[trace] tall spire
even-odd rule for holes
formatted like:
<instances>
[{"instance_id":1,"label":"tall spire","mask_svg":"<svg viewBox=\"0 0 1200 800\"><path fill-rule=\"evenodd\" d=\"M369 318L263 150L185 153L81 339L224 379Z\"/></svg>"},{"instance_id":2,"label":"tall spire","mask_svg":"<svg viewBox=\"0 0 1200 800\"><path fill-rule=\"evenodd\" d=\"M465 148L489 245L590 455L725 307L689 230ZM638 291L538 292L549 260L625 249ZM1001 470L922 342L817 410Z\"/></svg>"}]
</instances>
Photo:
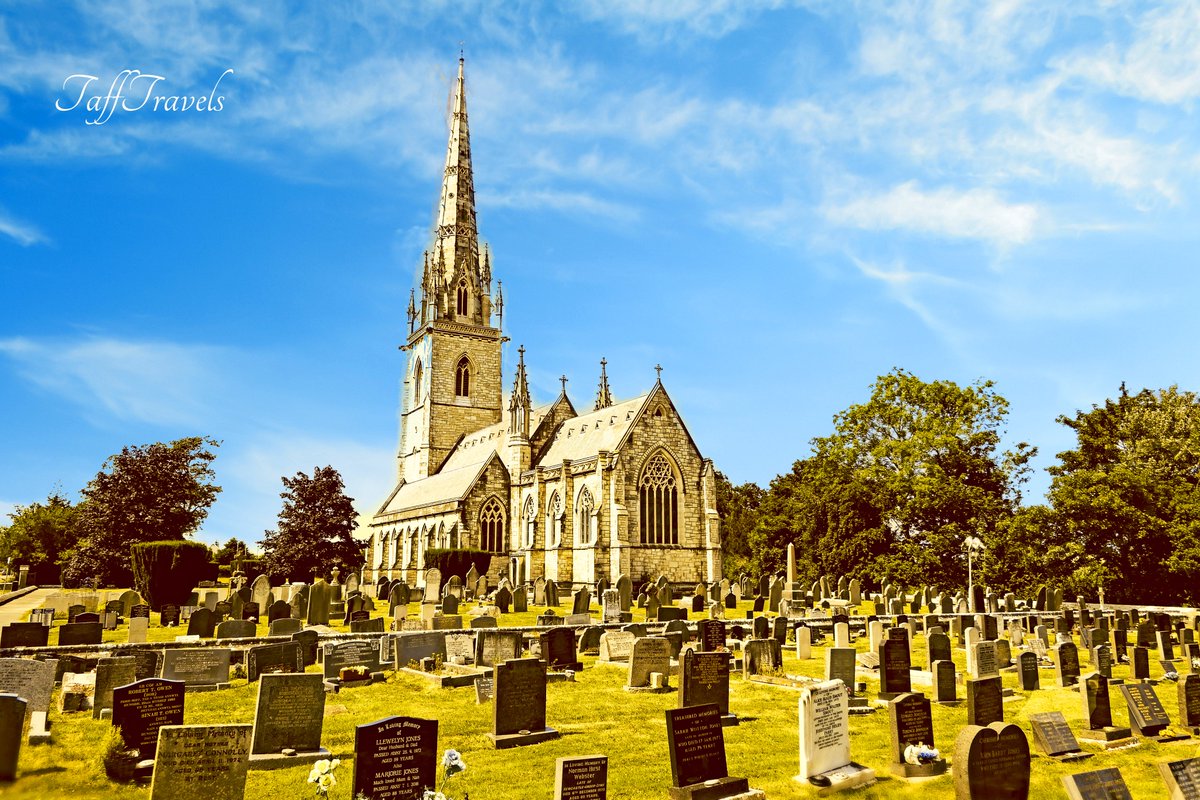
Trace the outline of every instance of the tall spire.
<instances>
[{"instance_id":1,"label":"tall spire","mask_svg":"<svg viewBox=\"0 0 1200 800\"><path fill-rule=\"evenodd\" d=\"M514 437L528 438L530 423L530 413L531 401L523 356L526 349L522 346L518 347L519 358L509 405L510 416L509 431Z\"/></svg>"},{"instance_id":2,"label":"tall spire","mask_svg":"<svg viewBox=\"0 0 1200 800\"><path fill-rule=\"evenodd\" d=\"M474 274L479 264L479 250L464 76L464 59L460 57L451 113L449 139L435 232L436 238L435 248L439 255L443 270L443 282L448 285L460 269Z\"/></svg>"},{"instance_id":3,"label":"tall spire","mask_svg":"<svg viewBox=\"0 0 1200 800\"><path fill-rule=\"evenodd\" d=\"M600 362L601 367L599 383L594 408L594 410L599 410L613 405L613 400L606 373L606 361L603 357Z\"/></svg>"}]
</instances>

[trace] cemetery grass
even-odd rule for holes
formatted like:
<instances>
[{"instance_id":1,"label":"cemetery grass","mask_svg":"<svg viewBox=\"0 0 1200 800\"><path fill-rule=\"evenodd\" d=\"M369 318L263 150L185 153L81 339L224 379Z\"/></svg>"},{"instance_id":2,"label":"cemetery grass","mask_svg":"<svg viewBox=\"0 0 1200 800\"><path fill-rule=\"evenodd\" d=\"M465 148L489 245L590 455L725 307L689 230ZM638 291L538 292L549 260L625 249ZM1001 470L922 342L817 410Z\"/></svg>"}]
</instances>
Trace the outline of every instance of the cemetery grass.
<instances>
[{"instance_id":1,"label":"cemetery grass","mask_svg":"<svg viewBox=\"0 0 1200 800\"><path fill-rule=\"evenodd\" d=\"M355 725L399 715L439 720L439 751L454 747L462 754L468 770L452 779L448 788L453 798L468 792L474 800L550 800L557 757L599 754L609 757L608 796L614 800L662 799L670 782L664 711L678 703L676 694L630 694L622 690L627 670L584 657L585 668L574 681L548 685L547 724L563 734L560 739L517 749L495 750L485 735L492 729L493 703L477 704L473 688L441 689L421 677L392 673L387 682L327 695L322 744L344 762L335 773L338 782L329 797L350 800ZM730 710L744 721L724 731L729 774L746 778L770 798L817 797L816 789L793 781L798 771L797 691L743 680L735 672L730 683ZM1082 746L1097 756L1087 761L1062 764L1038 754L1028 720L1032 713L1060 710L1077 733L1083 723L1083 704L1077 690L1053 688L1053 670L1042 670L1043 689L1004 702L1005 720L1019 724L1029 739L1032 758L1031 798L1064 796L1063 775L1109 767L1119 768L1134 798L1158 798L1166 795L1155 762L1196 757L1198 739L1163 745L1144 740L1133 749L1105 752ZM148 788L112 783L105 777L101 763L102 746L111 725L86 713L63 715L51 710L53 745L22 746L17 782L0 790L0 797L57 798L147 798ZM845 796L856 798L954 798L952 775L910 784L889 775L890 749L887 711L882 708L871 715L850 717L852 759L875 770L880 780L873 786ZM230 690L186 695L186 724L253 723L258 686L237 679ZM313 798L313 786L306 783L308 764L248 774L246 798ZM954 737L966 723L966 707L933 704L935 742L943 756L953 760ZM783 673L822 678L825 647L816 646L811 659L801 661L786 647ZM1164 682L1155 687L1169 714L1175 718L1175 684ZM1115 725L1128 725L1127 713L1118 690L1110 692ZM535 613L504 615L503 626L531 625ZM869 698L878 693L878 680L860 666L858 679L867 681ZM919 635L913 643L914 664L922 665L926 641ZM156 640L152 623L151 641L171 640L180 631L169 628ZM961 674L965 667L963 651L955 649L953 657ZM1128 678L1127 665L1114 666L1114 677ZM1016 675L1004 674L1005 687L1017 689ZM859 652L867 650L865 636L854 643Z\"/></svg>"}]
</instances>

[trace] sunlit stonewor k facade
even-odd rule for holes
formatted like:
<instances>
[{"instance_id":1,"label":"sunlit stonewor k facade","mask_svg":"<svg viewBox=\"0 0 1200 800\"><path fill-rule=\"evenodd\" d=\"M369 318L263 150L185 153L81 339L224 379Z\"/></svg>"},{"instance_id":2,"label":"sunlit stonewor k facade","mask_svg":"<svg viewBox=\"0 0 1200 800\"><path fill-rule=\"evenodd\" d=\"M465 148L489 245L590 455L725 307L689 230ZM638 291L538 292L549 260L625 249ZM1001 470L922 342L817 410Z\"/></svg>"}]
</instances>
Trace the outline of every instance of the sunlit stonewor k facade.
<instances>
[{"instance_id":1,"label":"sunlit stonewor k facade","mask_svg":"<svg viewBox=\"0 0 1200 800\"><path fill-rule=\"evenodd\" d=\"M432 249L425 254L422 279L410 296L396 485L372 519L366 575L420 582L425 550L437 547L482 549L494 553L490 574L506 574L520 582L543 576L564 583L593 583L601 578L666 576L680 582L711 581L722 575L714 464L702 456L660 379L641 396L618 402L611 397L603 360L594 401L580 411L564 391L550 404L532 407L522 346L506 396L501 362L503 297L487 249L481 250L477 228L463 65L460 61L451 117L448 149Z\"/></svg>"}]
</instances>

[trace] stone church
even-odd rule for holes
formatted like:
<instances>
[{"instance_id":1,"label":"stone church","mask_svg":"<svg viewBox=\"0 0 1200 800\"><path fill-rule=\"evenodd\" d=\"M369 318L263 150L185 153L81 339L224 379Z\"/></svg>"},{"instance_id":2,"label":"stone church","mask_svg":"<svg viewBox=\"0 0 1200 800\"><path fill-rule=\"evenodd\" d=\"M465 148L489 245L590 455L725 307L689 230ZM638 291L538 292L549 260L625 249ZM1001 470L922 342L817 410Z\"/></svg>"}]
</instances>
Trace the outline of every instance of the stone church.
<instances>
[{"instance_id":1,"label":"stone church","mask_svg":"<svg viewBox=\"0 0 1200 800\"><path fill-rule=\"evenodd\" d=\"M503 297L499 281L494 286L490 254L478 238L463 66L460 59L450 122L449 142L432 246L425 254L423 275L409 302L406 365L401 401L397 483L372 518L363 579L402 578L412 585L421 584L425 550L432 548L474 548L494 553L489 574L523 582L543 576L566 586L629 575L635 582L663 575L682 584L720 579L722 559L714 464L703 456L660 380L635 398L616 402L610 392L603 359L594 403L580 413L564 389L551 404L532 406L522 346L507 395L502 384Z\"/></svg>"}]
</instances>

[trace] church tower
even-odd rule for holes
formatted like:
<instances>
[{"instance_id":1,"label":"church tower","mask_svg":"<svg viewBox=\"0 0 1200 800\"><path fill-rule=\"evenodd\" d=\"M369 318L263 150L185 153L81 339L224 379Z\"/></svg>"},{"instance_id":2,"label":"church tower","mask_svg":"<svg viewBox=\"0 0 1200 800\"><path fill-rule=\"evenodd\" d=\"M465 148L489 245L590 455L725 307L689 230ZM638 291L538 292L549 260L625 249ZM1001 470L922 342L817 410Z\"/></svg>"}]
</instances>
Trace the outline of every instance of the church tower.
<instances>
[{"instance_id":1,"label":"church tower","mask_svg":"<svg viewBox=\"0 0 1200 800\"><path fill-rule=\"evenodd\" d=\"M490 252L479 248L465 90L464 63L460 57L453 101L447 154L431 250L425 252L421 285L411 294L408 309L409 333L402 350L408 353L402 392L398 476L402 482L412 482L436 473L456 442L464 435L501 421L501 340L502 298L498 291L493 305Z\"/></svg>"}]
</instances>

